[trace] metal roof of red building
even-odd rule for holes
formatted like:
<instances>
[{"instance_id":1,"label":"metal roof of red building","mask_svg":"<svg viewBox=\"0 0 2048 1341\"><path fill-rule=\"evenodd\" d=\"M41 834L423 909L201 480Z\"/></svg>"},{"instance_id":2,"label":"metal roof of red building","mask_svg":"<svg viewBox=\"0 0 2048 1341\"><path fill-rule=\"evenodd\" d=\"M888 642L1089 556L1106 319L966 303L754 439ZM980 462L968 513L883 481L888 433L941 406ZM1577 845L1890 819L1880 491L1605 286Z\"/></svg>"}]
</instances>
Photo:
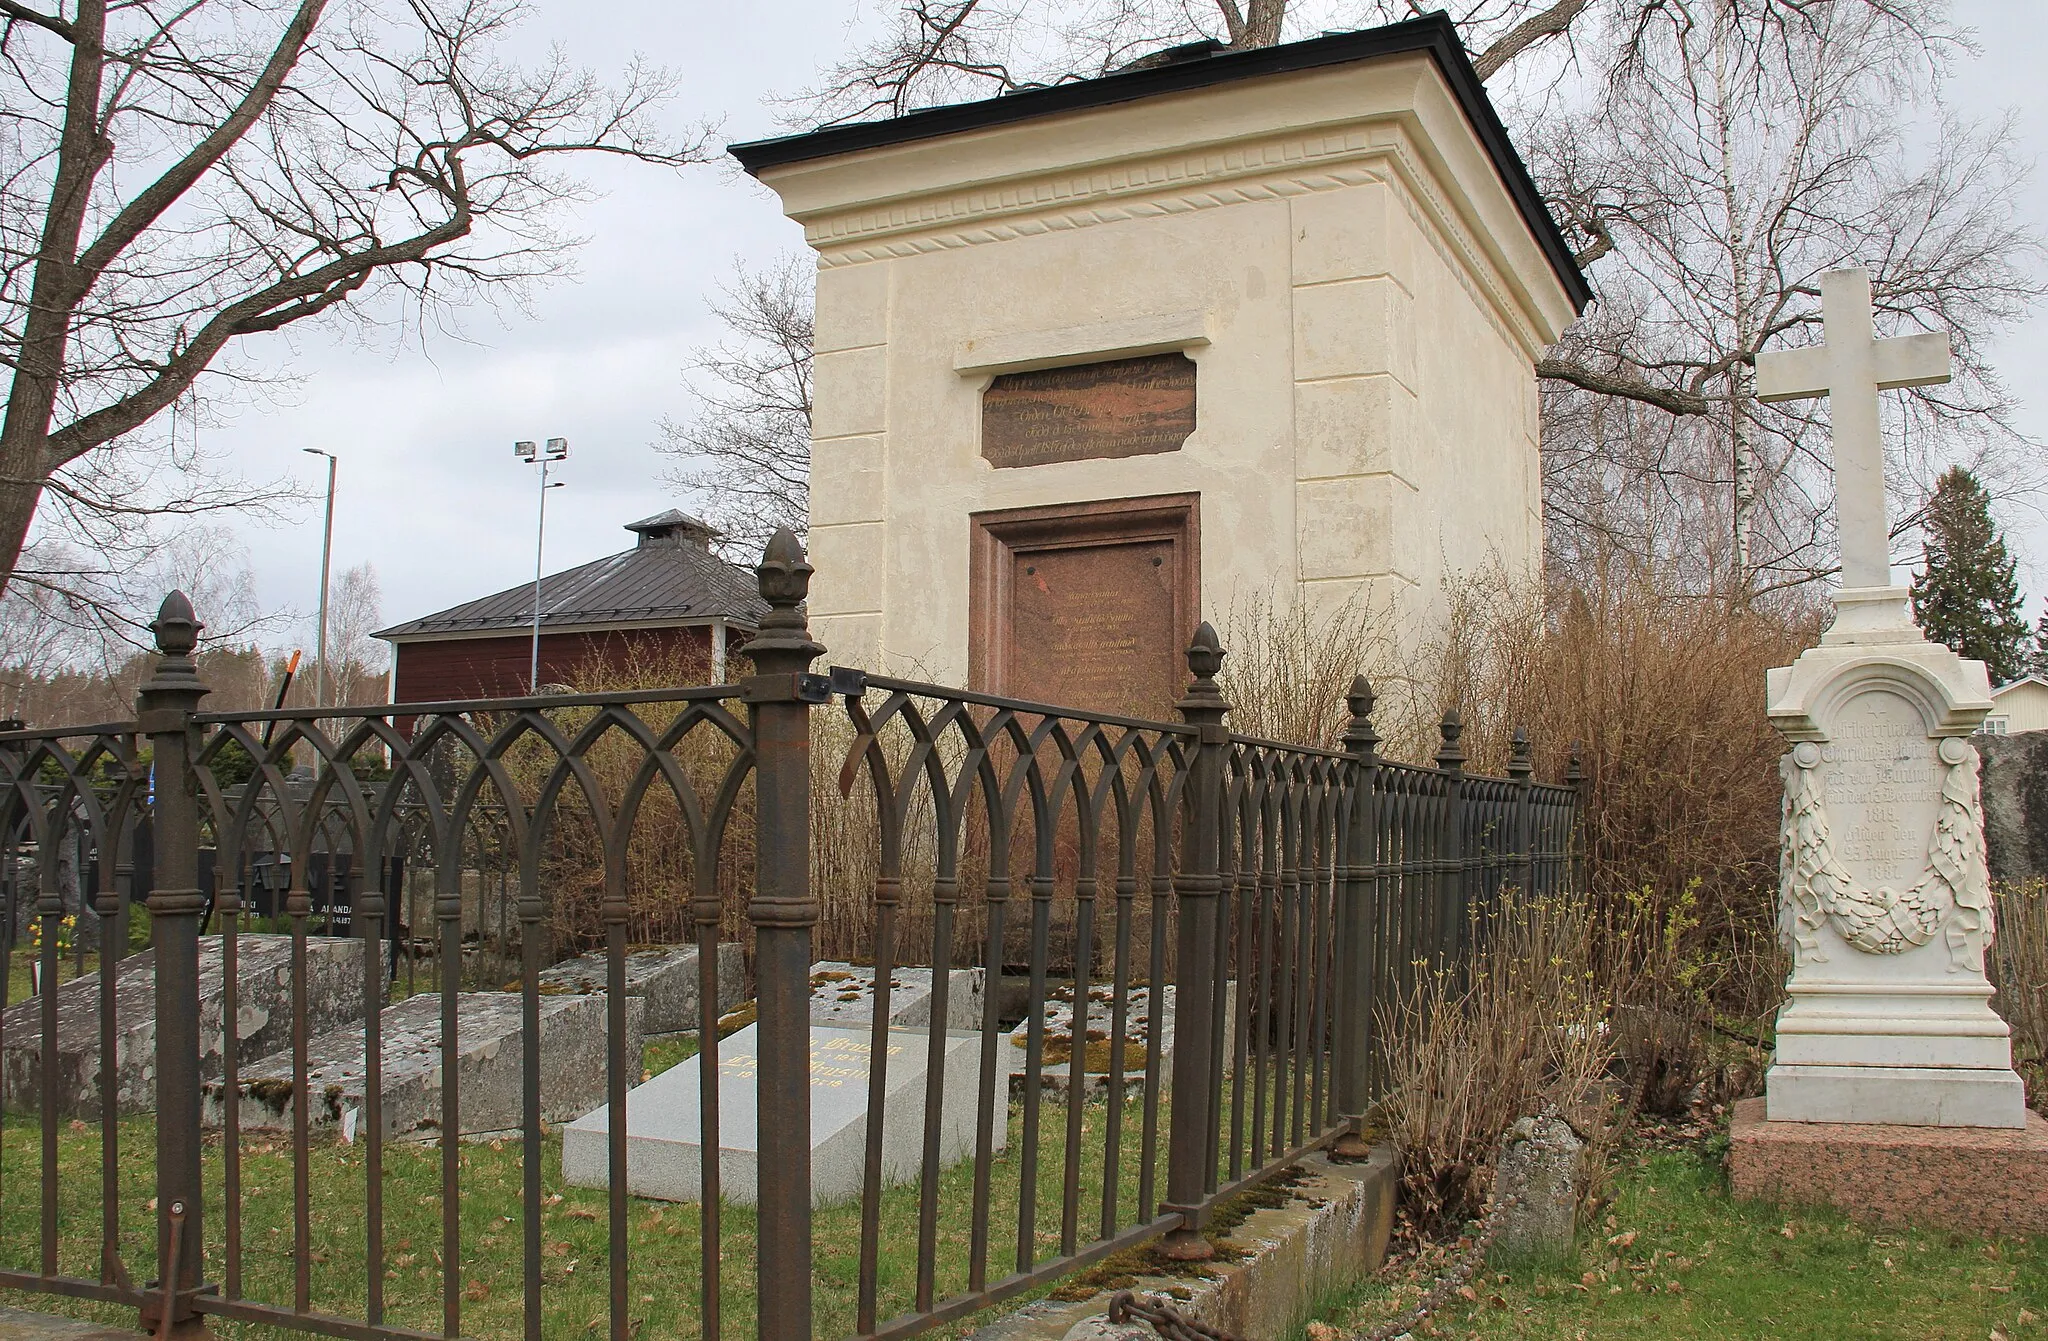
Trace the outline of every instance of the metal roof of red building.
<instances>
[{"instance_id":1,"label":"metal roof of red building","mask_svg":"<svg viewBox=\"0 0 2048 1341\"><path fill-rule=\"evenodd\" d=\"M707 622L716 619L752 629L768 608L759 596L755 574L710 552L709 541L721 533L701 520L673 509L627 525L640 539L634 548L543 577L539 586L542 631ZM393 642L443 636L503 634L533 627L534 583L525 583L380 630L373 636Z\"/></svg>"}]
</instances>

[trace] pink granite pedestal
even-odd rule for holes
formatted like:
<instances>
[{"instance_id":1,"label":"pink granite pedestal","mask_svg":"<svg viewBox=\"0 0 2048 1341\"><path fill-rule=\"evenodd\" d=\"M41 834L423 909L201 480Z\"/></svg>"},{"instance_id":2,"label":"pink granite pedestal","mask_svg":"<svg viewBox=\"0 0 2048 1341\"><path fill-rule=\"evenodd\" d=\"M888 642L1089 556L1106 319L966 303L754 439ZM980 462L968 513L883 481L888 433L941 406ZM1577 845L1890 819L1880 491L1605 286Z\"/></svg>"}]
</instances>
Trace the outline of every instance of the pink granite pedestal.
<instances>
[{"instance_id":1,"label":"pink granite pedestal","mask_svg":"<svg viewBox=\"0 0 2048 1341\"><path fill-rule=\"evenodd\" d=\"M1737 1103L1731 1131L1731 1173L1735 1196L1794 1205L1829 1205L1860 1221L1959 1231L1986 1237L2048 1234L2048 1121L2029 1111L2025 1129L1939 1127L1768 1121L1763 1098Z\"/></svg>"}]
</instances>

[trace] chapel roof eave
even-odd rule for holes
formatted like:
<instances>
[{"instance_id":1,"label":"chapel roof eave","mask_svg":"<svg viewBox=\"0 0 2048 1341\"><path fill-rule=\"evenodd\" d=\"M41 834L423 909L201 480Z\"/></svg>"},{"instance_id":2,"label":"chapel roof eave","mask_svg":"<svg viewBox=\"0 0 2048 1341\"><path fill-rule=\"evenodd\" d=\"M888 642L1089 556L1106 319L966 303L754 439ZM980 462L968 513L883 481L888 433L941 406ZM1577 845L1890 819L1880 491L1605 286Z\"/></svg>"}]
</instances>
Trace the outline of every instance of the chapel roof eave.
<instances>
[{"instance_id":1,"label":"chapel roof eave","mask_svg":"<svg viewBox=\"0 0 2048 1341\"><path fill-rule=\"evenodd\" d=\"M958 134L1240 81L1396 56L1422 54L1431 57L1576 313L1591 302L1590 285L1491 103L1449 16L1440 11L1401 23L1262 48L1234 51L1011 93L992 99L920 109L886 120L843 124L794 135L728 145L728 150L752 176L777 167Z\"/></svg>"}]
</instances>

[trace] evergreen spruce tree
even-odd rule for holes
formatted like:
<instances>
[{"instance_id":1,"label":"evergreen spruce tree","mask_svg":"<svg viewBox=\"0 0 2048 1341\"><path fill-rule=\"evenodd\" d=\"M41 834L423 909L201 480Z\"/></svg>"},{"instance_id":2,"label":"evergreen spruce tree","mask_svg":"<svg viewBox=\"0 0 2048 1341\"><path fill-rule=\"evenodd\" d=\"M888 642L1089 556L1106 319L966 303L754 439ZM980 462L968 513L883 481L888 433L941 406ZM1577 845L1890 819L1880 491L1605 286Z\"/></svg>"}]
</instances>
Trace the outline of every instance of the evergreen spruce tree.
<instances>
[{"instance_id":1,"label":"evergreen spruce tree","mask_svg":"<svg viewBox=\"0 0 2048 1341\"><path fill-rule=\"evenodd\" d=\"M2016 564L1990 515L1990 496L1969 470L1953 466L1939 478L1926 516L1923 571L1913 580L1911 593L1914 616L1927 637L1948 645L1963 656L1984 660L1994 684L2006 683L2024 673L2030 639L2016 579Z\"/></svg>"},{"instance_id":2,"label":"evergreen spruce tree","mask_svg":"<svg viewBox=\"0 0 2048 1341\"><path fill-rule=\"evenodd\" d=\"M2025 668L2026 674L2048 679L2048 609L2044 609L2035 629Z\"/></svg>"}]
</instances>

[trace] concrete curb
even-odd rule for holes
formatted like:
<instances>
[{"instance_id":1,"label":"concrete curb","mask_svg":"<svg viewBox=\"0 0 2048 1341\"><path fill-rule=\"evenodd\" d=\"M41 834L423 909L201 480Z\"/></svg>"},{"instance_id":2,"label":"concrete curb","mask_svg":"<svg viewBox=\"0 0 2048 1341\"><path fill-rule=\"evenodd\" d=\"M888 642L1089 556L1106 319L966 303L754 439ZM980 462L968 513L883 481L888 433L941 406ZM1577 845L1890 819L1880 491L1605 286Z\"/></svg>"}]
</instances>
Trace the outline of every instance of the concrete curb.
<instances>
[{"instance_id":1,"label":"concrete curb","mask_svg":"<svg viewBox=\"0 0 2048 1341\"><path fill-rule=\"evenodd\" d=\"M0 1341L144 1341L144 1333L95 1324L14 1307L0 1306Z\"/></svg>"},{"instance_id":2,"label":"concrete curb","mask_svg":"<svg viewBox=\"0 0 2048 1341\"><path fill-rule=\"evenodd\" d=\"M1335 1164L1318 1152L1299 1161L1306 1177L1290 1189L1292 1195L1285 1205L1256 1210L1226 1238L1247 1254L1239 1260L1214 1263L1211 1279L1147 1275L1129 1287L1139 1293L1186 1293L1173 1301L1177 1310L1250 1341L1277 1341L1327 1298L1363 1280L1384 1262L1398 1194L1400 1165L1391 1147L1380 1145L1363 1162ZM1078 1341L1120 1334L1105 1320L1111 1289L1082 1302L1034 1302L973 1333L973 1341Z\"/></svg>"}]
</instances>

